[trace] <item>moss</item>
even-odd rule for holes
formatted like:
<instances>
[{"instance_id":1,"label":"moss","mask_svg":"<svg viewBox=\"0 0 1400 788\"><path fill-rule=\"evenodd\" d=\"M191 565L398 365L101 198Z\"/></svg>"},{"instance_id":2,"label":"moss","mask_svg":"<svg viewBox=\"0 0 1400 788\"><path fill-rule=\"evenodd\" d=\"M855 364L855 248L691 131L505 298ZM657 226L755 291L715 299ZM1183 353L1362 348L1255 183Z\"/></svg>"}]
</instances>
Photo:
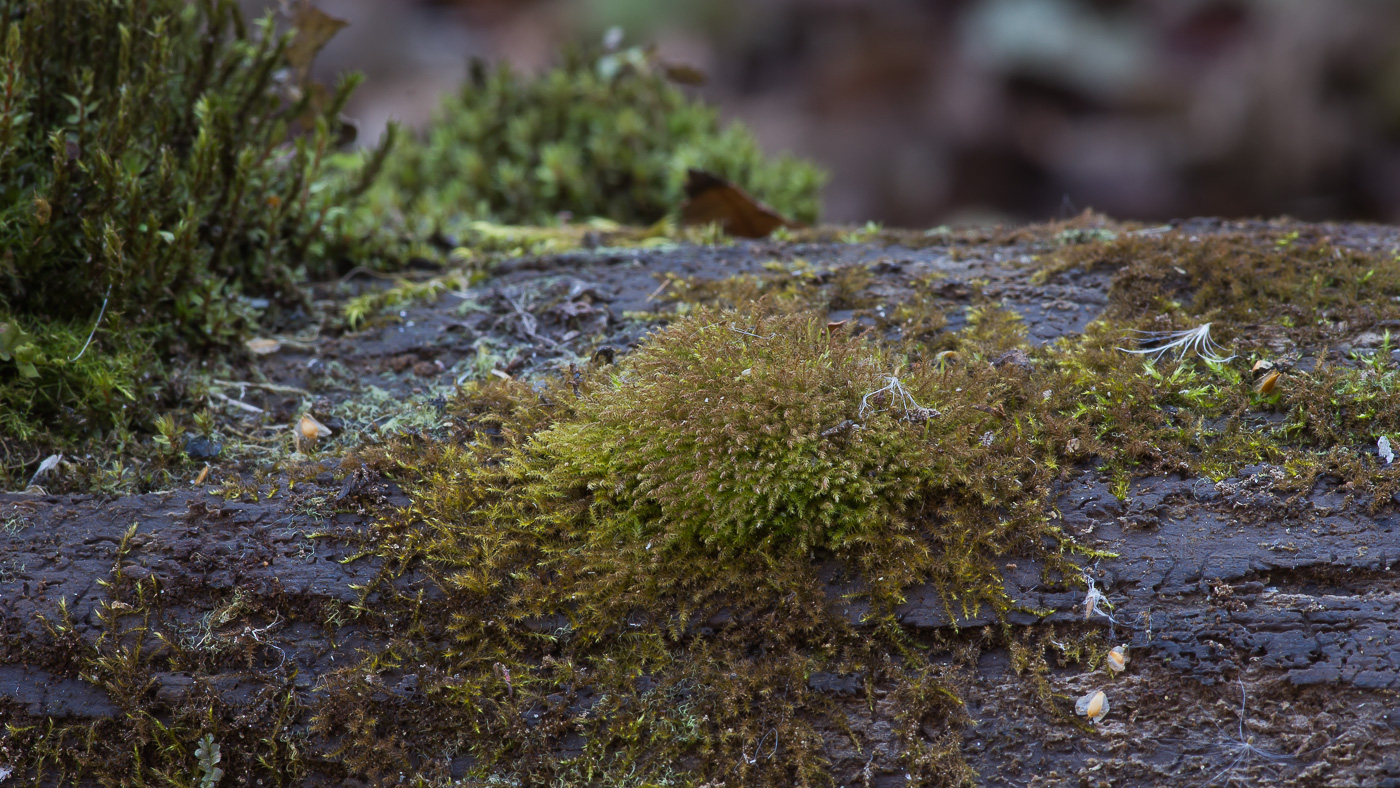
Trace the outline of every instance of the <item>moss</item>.
<instances>
[{"instance_id":1,"label":"moss","mask_svg":"<svg viewBox=\"0 0 1400 788\"><path fill-rule=\"evenodd\" d=\"M473 385L448 407L455 429L444 441L397 441L374 450L370 463L407 484L416 503L381 522L375 549L399 571L426 571L444 594L437 603L376 586L390 601L370 619L421 622L423 636L345 671L345 685L317 712L327 733L355 720L358 745L398 753L411 741L451 742L478 758L475 776L523 782L696 784L721 779L746 783L822 784L831 771L822 737L849 728L850 709L809 687L813 673L852 673L891 696L904 767L932 785L971 780L961 759L956 681L929 657L953 643L906 628L891 614L908 588L934 587L955 619L981 607L1002 616L1011 606L996 569L1005 558L1032 555L1048 566L1042 587L1076 582L1075 545L1054 528L1051 488L1063 473L1092 461L1126 493L1134 475L1170 472L1224 476L1263 461L1288 469L1279 489L1302 491L1327 472L1379 506L1400 484L1373 456L1374 435L1400 430L1393 369L1379 361L1290 371L1271 393L1257 392L1249 358L1216 363L1192 356L1144 361L1119 349L1134 314L1094 322L1083 335L1032 348L1016 315L980 300L959 333L938 332L934 279L891 310L896 342L827 325L832 277L798 264L712 284L676 278L668 288L688 309L615 367L570 371L543 385L500 380ZM1011 645L1016 666L1047 708L1065 713L1048 682L1047 643L1055 644L1061 663L1096 662L1108 646L1089 629L1003 626L986 633L986 644ZM406 715L364 702L360 683L408 659L431 667L441 684L422 709ZM766 759L753 757L775 737L785 744ZM734 311L703 305L768 299ZM859 621L841 613L854 600L866 611ZM1115 288L1134 289L1138 279L1124 275Z\"/></svg>"},{"instance_id":2,"label":"moss","mask_svg":"<svg viewBox=\"0 0 1400 788\"><path fill-rule=\"evenodd\" d=\"M766 160L742 126L720 126L714 111L671 85L652 54L643 50L571 52L558 70L533 81L479 67L425 139L412 142L387 164L390 176L365 196L394 139L365 154L334 154L332 132L355 77L330 92L305 81L306 65L328 30L276 35L271 17L250 27L232 0L35 4L0 3L5 59L0 73L0 218L0 325L9 326L0 337L0 420L25 443L3 446L6 465L20 476L38 444L84 455L105 435L149 432L159 410L185 405L182 365L149 363L235 347L254 324L275 321L278 311L310 306L300 284L346 263L394 268L411 258L447 259L464 267L457 281L474 281L502 257L608 245L653 245L714 238L708 230L677 230L672 219L687 166L704 167L734 180L801 219L815 219L821 177L815 168L788 158ZM358 299L345 312L351 327L395 302L430 296L445 280ZM510 227L499 221L557 224L559 212L609 218L547 228ZM615 220L650 224L643 229L621 227ZM86 357L65 351L87 345Z\"/></svg>"},{"instance_id":3,"label":"moss","mask_svg":"<svg viewBox=\"0 0 1400 788\"><path fill-rule=\"evenodd\" d=\"M128 427L136 413L145 411L161 389L161 365L150 342L150 331L135 331L97 351L85 346L90 326L15 318L8 324L29 335L27 360L33 365L33 375L14 373L0 385L0 432L19 442L35 442L43 438L45 425L63 432L82 432L100 439ZM61 402L63 408L56 414L54 408Z\"/></svg>"},{"instance_id":4,"label":"moss","mask_svg":"<svg viewBox=\"0 0 1400 788\"><path fill-rule=\"evenodd\" d=\"M1400 269L1395 256L1340 248L1309 227L1306 238L1300 231L1259 235L1229 233L1199 237L1172 230L1148 235L1125 233L1110 242L1069 245L1047 259L1041 279L1072 268L1115 271L1107 318L1133 323L1163 313L1173 320L1208 321L1246 339L1252 332L1258 340L1280 336L1294 344L1317 345L1400 317Z\"/></svg>"},{"instance_id":5,"label":"moss","mask_svg":"<svg viewBox=\"0 0 1400 788\"><path fill-rule=\"evenodd\" d=\"M313 104L310 91L298 100L272 77L276 69L289 67L288 37L273 34L271 17L249 31L234 3L221 0L190 4L171 1L147 3L6 4L0 14L6 46L0 151L5 161L4 274L10 283L4 305L19 312L89 322L109 295L106 319L116 326L178 320L177 333L195 342L215 341L235 329L234 316L210 314L237 304L218 290L225 285L248 292L291 294L296 274L287 259L325 267L323 231L329 210L344 196L317 183L330 141L328 127L356 80L348 80L323 104ZM293 123L310 123L314 133L290 143L286 134Z\"/></svg>"},{"instance_id":6,"label":"moss","mask_svg":"<svg viewBox=\"0 0 1400 788\"><path fill-rule=\"evenodd\" d=\"M362 551L383 558L383 573L350 608L319 611L328 620L350 617L381 646L328 676L314 702L311 740L328 746L302 752L369 779L429 782L443 777L424 753L474 757L469 778L506 784L585 785L832 784L834 740L871 749L857 714L891 720L901 768L925 784L969 784L975 779L959 754L966 720L957 689L980 647L1010 647L1014 668L1049 711L1067 716L1068 703L1052 691L1053 665L1097 665L1108 645L1087 624L1012 626L999 568L1028 556L1046 568L1040 589L1067 589L1079 581L1078 547L1055 527L1054 484L1093 464L1125 498L1136 475L1171 473L1223 478L1262 461L1284 469L1277 490L1306 493L1326 473L1364 504L1386 506L1400 479L1374 455L1378 435L1400 435L1400 376L1387 354L1319 357L1315 366L1288 366L1270 391L1259 391L1245 332L1231 332L1229 360L1125 355L1125 333L1153 316L1127 307L1052 345L1032 347L1017 315L977 295L962 331L942 331L936 279L924 281L871 332L827 324L838 291L853 302L864 298L863 266L846 271L786 265L713 285L678 279L670 287L690 307L615 365L562 368L546 381L471 381L444 409L351 458L400 482L411 504L382 512ZM138 740L147 768L113 757L112 781L197 771L193 742L203 732L230 743L232 732L187 723L178 749ZM989 609L999 623L979 631L915 630L895 615L903 596L928 586L955 620ZM1146 300L1181 322L1221 315L1223 328L1238 318L1229 304L1207 298L1189 288ZM1390 291L1344 293L1336 286L1318 293L1345 314L1382 313ZM280 481L268 473L227 493L262 497L261 481L298 485L320 466L289 462ZM176 649L161 658L186 667L239 656L238 642L193 654ZM820 691L817 674L842 674L862 688L848 700ZM1133 305L1147 270L1115 280L1113 303ZM410 669L418 678L419 694L385 699L384 685ZM26 740L50 758L83 732ZM271 615L235 597L220 604L219 615ZM139 685L144 669L101 673L118 688ZM262 773L226 744L230 775ZM257 753L290 760L284 731ZM733 310L704 302L766 298ZM1265 245L1264 255L1300 253L1297 248ZM141 608L129 582L120 600ZM109 636L98 655L113 662ZM130 616L123 632L146 623Z\"/></svg>"},{"instance_id":7,"label":"moss","mask_svg":"<svg viewBox=\"0 0 1400 788\"><path fill-rule=\"evenodd\" d=\"M25 648L24 662L43 665L65 677L77 677L101 689L120 713L110 718L79 722L51 718L40 723L7 725L7 738L20 756L18 765L39 784L194 784L209 770L211 756L198 753L220 741L238 744L222 748L220 766L227 771L276 784L293 783L305 773L294 721L302 711L292 688L293 675L266 671L264 699L255 709L241 709L235 721L215 694L197 687L181 702L166 706L153 699L160 675L212 673L217 664L238 663L251 668L259 642L251 627L241 636L215 635L211 630L236 620L279 617L287 611L261 610L239 593L206 619L203 633L184 633L169 614L161 583L154 575L135 579L125 573L130 550L139 542L139 523L132 523L117 548L112 573L96 581L103 597L92 612L97 637L82 636L63 600L54 614L41 620L50 642Z\"/></svg>"},{"instance_id":8,"label":"moss","mask_svg":"<svg viewBox=\"0 0 1400 788\"><path fill-rule=\"evenodd\" d=\"M1223 477L1245 464L1268 462L1289 467L1309 481L1325 466L1371 494L1395 485L1376 476L1375 440L1400 428L1392 402L1397 380L1386 334L1379 351L1330 356L1327 347L1400 318L1400 274L1393 255L1337 248L1314 227L1259 234L1228 233L1195 237L1176 231L1124 232L1108 243L1067 246L1045 260L1041 279L1073 268L1114 270L1105 319L1090 326L1084 338L1063 343L1082 360L1061 368L1072 372L1072 386L1089 393L1070 412L1097 423L1095 438L1116 438L1130 464L1157 458L1151 465ZM1124 374L1114 374L1109 365L1125 360L1118 347L1133 345L1131 328L1193 328L1206 322L1238 358L1231 363L1191 360L1131 363ZM1262 394L1258 384L1275 371L1281 373ZM1302 352L1314 356L1309 369L1297 363Z\"/></svg>"},{"instance_id":9,"label":"moss","mask_svg":"<svg viewBox=\"0 0 1400 788\"><path fill-rule=\"evenodd\" d=\"M583 49L566 52L560 66L534 79L522 78L504 66L492 70L477 62L459 93L448 98L422 137L405 141L385 162L384 175L356 213L367 232L384 226L410 238L466 235L472 221L486 220L508 224L551 225L559 222L561 214L580 218L601 217L628 224L649 225L678 210L687 168L702 168L735 182L784 213L805 222L816 220L822 175L814 166L786 157L766 159L747 130L737 124L721 127L714 109L690 98L669 80L651 54L639 49L611 52Z\"/></svg>"},{"instance_id":10,"label":"moss","mask_svg":"<svg viewBox=\"0 0 1400 788\"><path fill-rule=\"evenodd\" d=\"M904 502L918 497L918 471L931 413L909 397L900 400L885 382L896 364L873 346L808 316L790 319L704 311L662 333L624 364L615 383L579 404L579 418L538 437L535 447L553 465L548 483L565 488L580 486L593 490L593 517L603 539L654 540L657 551L698 541L716 547L722 555L761 544L763 549L840 549L898 528Z\"/></svg>"},{"instance_id":11,"label":"moss","mask_svg":"<svg viewBox=\"0 0 1400 788\"><path fill-rule=\"evenodd\" d=\"M996 417L970 404L1023 398L1020 380L1007 381L975 364L953 371L905 363L875 339L828 327L823 316L758 308L740 311L694 310L610 369L572 372L540 389L510 380L476 384L451 406L456 433L444 443L401 442L376 449L367 459L414 490L416 504L382 523L377 550L399 570L427 570L446 594L438 603L394 593L390 583L374 589L396 601L370 613L449 634L451 646L438 652L416 638L345 672L318 717L325 731L354 729L354 746L402 762L403 741L442 741L446 724L473 731L464 743L478 759L479 774L530 782L639 779L694 784L727 775L744 783L826 784L822 729L845 729L845 711L807 685L813 672L854 672L895 690L908 736L908 767L936 781L959 782L957 697L890 616L904 588L930 583L960 617L978 608L1008 609L995 560L1009 553L1040 556L1054 572L1071 570L1044 506L1053 463L1037 462L1047 437L1032 423L985 438ZM428 712L402 715L365 707L359 681L409 659L441 677ZM844 618L825 590L835 571L872 607L864 624ZM556 750L573 736L584 745L577 757L560 758ZM993 352L974 336L968 353ZM911 664L890 665L888 653L901 654Z\"/></svg>"}]
</instances>

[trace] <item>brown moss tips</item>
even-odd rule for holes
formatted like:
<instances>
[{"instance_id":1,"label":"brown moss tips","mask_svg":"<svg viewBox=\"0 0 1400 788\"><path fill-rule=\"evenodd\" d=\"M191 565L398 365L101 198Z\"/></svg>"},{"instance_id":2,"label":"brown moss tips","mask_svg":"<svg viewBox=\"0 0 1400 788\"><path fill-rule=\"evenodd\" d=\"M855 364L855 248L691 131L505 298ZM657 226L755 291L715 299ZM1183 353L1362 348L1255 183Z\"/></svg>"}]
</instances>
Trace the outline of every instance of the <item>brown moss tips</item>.
<instances>
[{"instance_id":1,"label":"brown moss tips","mask_svg":"<svg viewBox=\"0 0 1400 788\"><path fill-rule=\"evenodd\" d=\"M1115 268L1107 318L1133 323L1153 314L1179 312L1195 321L1212 320L1237 332L1246 327L1277 326L1298 343L1334 338L1347 331L1363 330L1400 316L1400 266L1394 256L1338 247L1325 237L1296 230L1266 238L1240 233L1196 236L1177 231L1149 234L1124 234L1109 242L1068 245L1046 261L1046 277L1073 268Z\"/></svg>"}]
</instances>

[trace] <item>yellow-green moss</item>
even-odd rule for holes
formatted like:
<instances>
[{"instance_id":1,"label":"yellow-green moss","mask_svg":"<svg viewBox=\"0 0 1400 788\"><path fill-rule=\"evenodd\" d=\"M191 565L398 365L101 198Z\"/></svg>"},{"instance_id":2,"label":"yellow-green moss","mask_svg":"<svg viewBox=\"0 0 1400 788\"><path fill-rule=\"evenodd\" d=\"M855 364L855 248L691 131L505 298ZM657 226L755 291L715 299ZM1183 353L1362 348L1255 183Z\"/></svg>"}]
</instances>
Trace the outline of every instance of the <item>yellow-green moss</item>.
<instances>
[{"instance_id":1,"label":"yellow-green moss","mask_svg":"<svg viewBox=\"0 0 1400 788\"><path fill-rule=\"evenodd\" d=\"M510 380L473 385L450 407L459 428L445 444L402 443L376 450L375 464L410 485L416 504L382 523L378 551L400 569L425 569L446 592L441 603L399 597L400 614L448 633L451 646L411 652L452 679L433 700L433 719L469 720L472 732L459 745L478 756L478 775L566 784L605 780L692 784L714 779L820 785L829 770L816 731L846 728L845 711L805 683L817 671L853 672L894 691L907 769L934 784L970 779L958 753L960 713L953 687L912 642L926 637L901 627L890 613L911 585L931 584L953 614L1009 608L997 567L1006 556L1032 555L1047 562L1046 584L1078 581L1068 556L1078 549L1053 527L1051 485L1065 471L1093 459L1122 489L1135 474L1176 472L1225 476L1248 464L1272 462L1290 470L1281 488L1305 490L1320 473L1336 473L1377 502L1400 484L1366 449L1375 436L1400 429L1395 371L1381 361L1290 371L1274 392L1258 393L1249 357L1219 363L1191 356L1150 361L1123 353L1126 332L1141 317L1110 317L1050 346L1030 347L1019 317L979 300L961 332L908 331L898 345L827 323L829 280L786 269L714 285L673 279L672 288L689 309L615 366L568 372L541 389ZM1043 683L1043 636L1003 627L993 636L1012 646L1028 681ZM925 286L890 320L931 327L940 315ZM828 594L833 571L868 608L863 623L845 620ZM1104 648L1088 630L1057 633L1066 659L1094 659ZM796 743L769 761L746 761L765 735ZM586 711L545 701L580 691L606 700ZM435 723L401 721L403 742L441 734ZM350 683L327 704L368 715ZM745 293L774 301L733 311L707 307L704 301L743 301ZM559 759L556 747L575 734L586 744L578 757ZM1126 299L1140 279L1123 275L1112 297ZM520 727L521 714L549 706L535 727ZM383 670L380 657L348 671Z\"/></svg>"},{"instance_id":2,"label":"yellow-green moss","mask_svg":"<svg viewBox=\"0 0 1400 788\"><path fill-rule=\"evenodd\" d=\"M954 370L905 362L874 339L828 328L822 315L773 313L762 307L739 311L695 310L613 367L563 377L542 390L510 381L477 386L453 406L461 431L447 444L387 446L374 461L416 490L416 505L381 525L380 551L398 566L427 568L448 595L439 605L406 598L396 620L439 621L453 639L446 652L412 654L455 680L438 696L443 715L470 718L481 774L582 783L584 765L613 780L626 774L693 785L744 764L733 778L747 783L824 784L828 770L817 725L845 727L844 713L806 683L817 670L851 671L896 687L910 730L908 764L922 774L964 775L956 748L957 700L890 616L906 587L932 583L955 614L1009 608L995 561L1008 553L1038 556L1060 572L1070 568L1044 505L1055 465L1037 445L1051 442L1030 418L1010 429L977 405L1017 397L1026 383L973 364ZM606 700L587 713L551 707L532 735L512 720L545 698L583 688ZM828 597L823 572L844 574L871 611L866 626L846 620ZM570 733L582 735L588 746L578 759L559 761L549 749ZM786 743L771 760L745 760L765 735ZM327 707L359 707L351 683ZM912 730L944 730L931 746ZM916 661L899 669L887 663L890 652ZM347 718L348 711L327 712L325 725ZM425 735L426 721L403 736ZM382 658L353 670L377 670Z\"/></svg>"},{"instance_id":3,"label":"yellow-green moss","mask_svg":"<svg viewBox=\"0 0 1400 788\"><path fill-rule=\"evenodd\" d=\"M1177 231L1148 234L1125 233L1106 243L1068 245L1046 259L1042 278L1073 268L1115 270L1107 317L1124 321L1136 321L1161 314L1216 324L1227 333L1248 339L1251 332L1259 332L1256 340L1279 334L1298 344L1314 344L1400 317L1400 262L1394 253L1374 253L1339 247L1310 227L1285 233L1228 233L1196 237Z\"/></svg>"},{"instance_id":4,"label":"yellow-green moss","mask_svg":"<svg viewBox=\"0 0 1400 788\"><path fill-rule=\"evenodd\" d=\"M956 676L983 646L1010 646L1015 667L1052 709L1047 647L1063 662L1095 662L1106 647L1087 625L991 626L980 634L914 631L892 613L910 587L929 583L957 618L977 608L1004 615L1010 605L997 567L1026 555L1044 561L1043 589L1076 584L1075 545L1054 528L1052 484L1093 462L1125 496L1136 475L1172 472L1223 477L1263 461L1285 469L1279 490L1306 491L1322 473L1338 475L1362 502L1378 506L1400 487L1400 473L1374 456L1378 435L1400 436L1400 376L1386 353L1343 358L1321 354L1314 368L1287 368L1272 391L1256 392L1255 347L1226 298L1188 289L1140 300L1138 289L1169 275L1147 265L1175 267L1179 259L1150 245L1114 284L1114 304L1156 304L1172 327L1219 318L1230 361L1168 356L1154 362L1120 350L1152 314L1127 308L1049 346L1031 347L1016 315L977 296L963 331L942 332L930 281L871 333L826 324L834 275L792 267L715 286L675 281L689 309L616 365L565 369L547 382L492 380L467 385L447 407L448 433L402 437L364 451L360 459L403 484L413 503L383 516L364 549L385 560L384 575L351 611L385 646L328 676L316 701L314 731L337 743L329 757L372 779L428 780L423 753L472 754L472 776L504 783L577 785L830 784L829 737L841 734L866 747L849 713L891 715L903 769L926 784L966 784L974 779L962 761ZM1387 314L1388 289L1350 293L1334 282L1317 293L1345 315ZM864 689L847 703L811 687L814 672L855 675ZM408 669L418 675L421 698L375 700L381 681ZM703 303L764 293L775 302L724 310ZM1294 292L1259 286L1252 309L1266 311ZM1278 274L1268 266L1234 273L1245 282ZM895 344L880 339L894 322L907 328ZM937 664L931 653L957 653L955 665ZM193 769L192 752L164 761ZM1176 250L1179 238L1152 242Z\"/></svg>"}]
</instances>

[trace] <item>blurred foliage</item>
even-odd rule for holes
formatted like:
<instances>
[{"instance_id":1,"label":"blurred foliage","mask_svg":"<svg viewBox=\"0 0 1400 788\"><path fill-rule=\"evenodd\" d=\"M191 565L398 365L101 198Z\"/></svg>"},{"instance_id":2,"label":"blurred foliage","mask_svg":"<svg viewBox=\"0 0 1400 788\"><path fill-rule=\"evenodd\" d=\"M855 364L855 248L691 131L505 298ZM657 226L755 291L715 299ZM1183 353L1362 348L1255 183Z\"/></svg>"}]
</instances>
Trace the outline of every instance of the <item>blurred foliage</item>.
<instances>
[{"instance_id":1,"label":"blurred foliage","mask_svg":"<svg viewBox=\"0 0 1400 788\"><path fill-rule=\"evenodd\" d=\"M460 235L473 219L513 224L554 224L563 213L579 218L601 217L629 224L651 224L674 212L684 199L683 189L687 168L703 169L735 182L782 213L804 222L816 221L824 174L811 164L788 157L766 158L747 129L736 123L721 128L715 109L690 98L667 77L667 68L649 51L635 48L609 53L579 49L566 52L561 66L535 79L523 79L505 65L493 70L476 61L459 95L449 97L424 135L397 147L385 162L384 173L355 217L368 232L385 226L411 239Z\"/></svg>"},{"instance_id":2,"label":"blurred foliage","mask_svg":"<svg viewBox=\"0 0 1400 788\"><path fill-rule=\"evenodd\" d=\"M227 344L239 336L261 305L243 294L297 300L299 279L329 270L328 232L351 193L365 184L359 173L332 181L322 177L333 121L359 78L348 78L330 93L296 83L297 59L309 58L324 39L296 48L294 33L276 35L271 15L249 28L234 0L79 0L58 3L0 0L0 208L0 322L11 327L13 350L0 357L0 421L9 433L25 436L50 419L81 425L88 415L114 425L130 417L127 406L150 406L137 392L154 371L148 363L163 350Z\"/></svg>"}]
</instances>

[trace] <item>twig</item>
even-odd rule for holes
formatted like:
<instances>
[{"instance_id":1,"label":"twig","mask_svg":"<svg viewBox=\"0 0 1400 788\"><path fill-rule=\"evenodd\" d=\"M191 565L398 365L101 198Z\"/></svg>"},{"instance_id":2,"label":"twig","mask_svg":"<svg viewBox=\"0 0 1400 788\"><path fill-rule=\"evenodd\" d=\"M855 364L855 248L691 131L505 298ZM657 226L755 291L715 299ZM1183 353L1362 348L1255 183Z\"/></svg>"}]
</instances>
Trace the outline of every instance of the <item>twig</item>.
<instances>
[{"instance_id":1,"label":"twig","mask_svg":"<svg viewBox=\"0 0 1400 788\"><path fill-rule=\"evenodd\" d=\"M537 342L542 341L553 347L560 347L561 343L545 335L538 333L537 328L537 318L519 302L506 293L502 292L503 299L515 310L515 314L520 323L520 327L529 339Z\"/></svg>"},{"instance_id":2,"label":"twig","mask_svg":"<svg viewBox=\"0 0 1400 788\"><path fill-rule=\"evenodd\" d=\"M662 283L645 299L645 303L651 303L657 298L672 284L673 280L668 278L662 281Z\"/></svg>"},{"instance_id":3,"label":"twig","mask_svg":"<svg viewBox=\"0 0 1400 788\"><path fill-rule=\"evenodd\" d=\"M282 431L293 426L289 424L281 424L279 425L259 425L255 429L273 431L274 435L264 438L257 437L247 432L242 431L230 425L223 425L222 428L247 442L254 443L275 443L280 440Z\"/></svg>"},{"instance_id":4,"label":"twig","mask_svg":"<svg viewBox=\"0 0 1400 788\"><path fill-rule=\"evenodd\" d=\"M743 335L766 340L771 339L777 334L771 334L765 337L751 332L736 328L732 323L729 328L730 330Z\"/></svg>"},{"instance_id":5,"label":"twig","mask_svg":"<svg viewBox=\"0 0 1400 788\"><path fill-rule=\"evenodd\" d=\"M79 360L90 344L95 333L105 312L108 302L112 285L109 284L99 315L90 334L80 352L74 357L68 360L70 363Z\"/></svg>"},{"instance_id":6,"label":"twig","mask_svg":"<svg viewBox=\"0 0 1400 788\"><path fill-rule=\"evenodd\" d=\"M266 412L265 410L244 402L240 400L236 400L220 392L212 391L210 395L251 413L258 414L262 414Z\"/></svg>"},{"instance_id":7,"label":"twig","mask_svg":"<svg viewBox=\"0 0 1400 788\"><path fill-rule=\"evenodd\" d=\"M215 385L262 389L276 393L296 394L298 395L309 396L310 392L296 387L273 384L215 379L213 382Z\"/></svg>"},{"instance_id":8,"label":"twig","mask_svg":"<svg viewBox=\"0 0 1400 788\"><path fill-rule=\"evenodd\" d=\"M353 268L341 277L339 281L343 283L346 282L357 274L362 274L383 280L392 280L398 277L394 275L377 272L362 265Z\"/></svg>"}]
</instances>

